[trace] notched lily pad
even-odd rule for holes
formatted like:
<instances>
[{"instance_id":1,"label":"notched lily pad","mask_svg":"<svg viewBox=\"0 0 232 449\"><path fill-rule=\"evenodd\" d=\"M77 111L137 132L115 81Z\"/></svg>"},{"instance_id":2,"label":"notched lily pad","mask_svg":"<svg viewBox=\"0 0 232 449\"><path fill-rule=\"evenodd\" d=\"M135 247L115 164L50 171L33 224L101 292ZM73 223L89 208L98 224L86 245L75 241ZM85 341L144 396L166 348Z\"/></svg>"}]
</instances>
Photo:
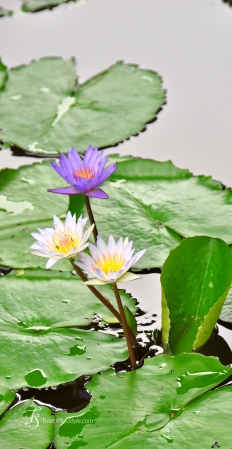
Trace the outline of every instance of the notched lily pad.
<instances>
[{"instance_id":1,"label":"notched lily pad","mask_svg":"<svg viewBox=\"0 0 232 449\"><path fill-rule=\"evenodd\" d=\"M153 71L141 69L135 65L125 64L120 61L76 88L76 75L73 60L65 61L60 58L44 58L37 61L33 61L27 66L20 66L8 71L8 80L5 85L4 92L0 93L0 128L2 128L2 139L21 149L31 153L48 154L55 154L66 152L74 146L82 153L91 144L98 147L107 147L118 143L143 130L147 123L154 120L164 101L164 92L161 87L161 78Z\"/></svg>"},{"instance_id":2,"label":"notched lily pad","mask_svg":"<svg viewBox=\"0 0 232 449\"><path fill-rule=\"evenodd\" d=\"M115 337L104 333L70 328L59 328L46 330L30 329L25 329L23 325L19 321L18 325L7 324L9 325L0 326L0 344L2 348L0 358L1 367L0 380L1 384L10 388L35 387L35 388L46 387L59 384L73 380L83 375L87 375L107 369L111 364L128 359L128 352L126 348L126 342Z\"/></svg>"},{"instance_id":3,"label":"notched lily pad","mask_svg":"<svg viewBox=\"0 0 232 449\"><path fill-rule=\"evenodd\" d=\"M14 271L0 279L1 291L0 316L0 344L1 348L0 359L0 384L12 388L19 388L28 386L37 388L55 385L72 380L82 375L89 374L108 368L111 364L128 358L125 340L99 332L78 329L94 320L94 314L111 316L111 314L77 277L68 273L50 272L42 270L29 270L19 276ZM100 292L115 304L112 291L110 286L103 286ZM135 313L134 300L129 299L129 295L122 292L122 300Z\"/></svg>"},{"instance_id":4,"label":"notched lily pad","mask_svg":"<svg viewBox=\"0 0 232 449\"><path fill-rule=\"evenodd\" d=\"M231 409L232 387L221 388L208 393L208 390L214 387L231 374L231 368L223 366L216 358L203 356L199 354L182 354L176 357L170 357L166 355L159 355L152 359L147 359L141 369L116 375L111 370L102 374L94 376L88 385L88 390L92 393L92 398L88 406L79 413L71 414L57 412L56 417L54 442L56 449L65 449L68 443L70 448L79 447L78 443L82 442L86 445L100 449L111 447L122 449L126 447L132 447L138 449L170 448L171 442L173 449L188 449L194 444L195 449L211 448L215 441L219 441L220 446L226 449L230 448L232 444L232 438L228 432L228 426L231 420Z\"/></svg>"}]
</instances>

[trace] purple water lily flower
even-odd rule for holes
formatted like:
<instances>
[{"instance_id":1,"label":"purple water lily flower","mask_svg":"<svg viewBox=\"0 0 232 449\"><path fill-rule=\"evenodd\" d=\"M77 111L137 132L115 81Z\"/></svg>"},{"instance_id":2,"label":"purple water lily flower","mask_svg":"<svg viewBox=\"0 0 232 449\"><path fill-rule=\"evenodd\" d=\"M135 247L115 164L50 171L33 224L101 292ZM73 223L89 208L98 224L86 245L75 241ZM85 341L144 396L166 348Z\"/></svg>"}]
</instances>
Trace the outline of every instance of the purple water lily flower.
<instances>
[{"instance_id":1,"label":"purple water lily flower","mask_svg":"<svg viewBox=\"0 0 232 449\"><path fill-rule=\"evenodd\" d=\"M60 166L53 162L51 164L55 171L66 181L71 185L67 187L47 190L50 192L69 195L82 194L91 197L105 199L109 197L103 190L98 188L116 169L116 162L106 167L104 166L108 160L109 156L103 157L103 151L98 151L98 149L91 146L89 146L85 154L83 161L74 147L68 154L68 159L65 155L61 154L60 159Z\"/></svg>"}]
</instances>

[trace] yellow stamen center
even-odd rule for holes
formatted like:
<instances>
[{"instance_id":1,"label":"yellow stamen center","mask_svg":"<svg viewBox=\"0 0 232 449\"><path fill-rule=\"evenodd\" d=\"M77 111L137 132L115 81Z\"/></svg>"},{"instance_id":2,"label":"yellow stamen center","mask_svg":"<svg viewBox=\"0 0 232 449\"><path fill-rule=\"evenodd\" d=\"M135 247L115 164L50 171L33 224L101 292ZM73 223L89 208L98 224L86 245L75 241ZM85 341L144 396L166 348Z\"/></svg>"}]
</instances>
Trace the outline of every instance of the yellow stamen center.
<instances>
[{"instance_id":1,"label":"yellow stamen center","mask_svg":"<svg viewBox=\"0 0 232 449\"><path fill-rule=\"evenodd\" d=\"M99 268L100 269L108 275L110 271L116 272L121 269L124 265L125 262L122 257L117 254L112 255L104 256L103 259L97 261L95 268Z\"/></svg>"},{"instance_id":2,"label":"yellow stamen center","mask_svg":"<svg viewBox=\"0 0 232 449\"><path fill-rule=\"evenodd\" d=\"M69 235L65 234L63 235L56 235L54 241L54 251L61 254L65 254L69 253L70 250L78 246L78 242L76 238L74 239Z\"/></svg>"},{"instance_id":3,"label":"yellow stamen center","mask_svg":"<svg viewBox=\"0 0 232 449\"><path fill-rule=\"evenodd\" d=\"M92 179L96 176L91 168L87 168L83 167L79 170L77 170L77 169L73 171L73 175L76 180L79 177L86 179Z\"/></svg>"}]
</instances>

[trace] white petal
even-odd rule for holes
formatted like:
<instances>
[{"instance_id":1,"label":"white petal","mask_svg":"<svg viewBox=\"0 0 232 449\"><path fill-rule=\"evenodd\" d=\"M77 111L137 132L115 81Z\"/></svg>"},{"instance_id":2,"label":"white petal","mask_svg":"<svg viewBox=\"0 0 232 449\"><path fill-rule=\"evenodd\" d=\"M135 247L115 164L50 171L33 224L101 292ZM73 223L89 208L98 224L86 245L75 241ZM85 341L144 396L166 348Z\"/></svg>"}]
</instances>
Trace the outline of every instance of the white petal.
<instances>
[{"instance_id":1,"label":"white petal","mask_svg":"<svg viewBox=\"0 0 232 449\"><path fill-rule=\"evenodd\" d=\"M42 254L39 250L37 251L30 251L30 253L37 256L48 257L48 255L43 253Z\"/></svg>"},{"instance_id":2,"label":"white petal","mask_svg":"<svg viewBox=\"0 0 232 449\"><path fill-rule=\"evenodd\" d=\"M98 248L94 245L91 243L89 243L89 249L93 259L93 264L94 262L94 260L100 259L101 261L102 257L102 254Z\"/></svg>"},{"instance_id":3,"label":"white petal","mask_svg":"<svg viewBox=\"0 0 232 449\"><path fill-rule=\"evenodd\" d=\"M66 217L64 225L65 232L71 232L72 235L73 231L75 231L75 227L72 225L75 225L76 220L75 213L73 217L72 216L70 211L68 211L68 214L67 212Z\"/></svg>"},{"instance_id":4,"label":"white petal","mask_svg":"<svg viewBox=\"0 0 232 449\"><path fill-rule=\"evenodd\" d=\"M97 277L101 280L108 281L108 277L104 271L98 268L96 268L96 273Z\"/></svg>"},{"instance_id":5,"label":"white petal","mask_svg":"<svg viewBox=\"0 0 232 449\"><path fill-rule=\"evenodd\" d=\"M31 245L30 249L35 249L38 250L36 249L41 250L41 245L38 243L33 243L35 244Z\"/></svg>"},{"instance_id":6,"label":"white petal","mask_svg":"<svg viewBox=\"0 0 232 449\"><path fill-rule=\"evenodd\" d=\"M44 241L46 240L44 236L38 233L32 232L31 235L32 237L39 241L45 242Z\"/></svg>"},{"instance_id":7,"label":"white petal","mask_svg":"<svg viewBox=\"0 0 232 449\"><path fill-rule=\"evenodd\" d=\"M102 254L108 253L107 252L107 247L105 243L102 238L98 235L97 238L97 247Z\"/></svg>"},{"instance_id":8,"label":"white petal","mask_svg":"<svg viewBox=\"0 0 232 449\"><path fill-rule=\"evenodd\" d=\"M116 250L116 244L114 239L112 235L110 235L108 241L108 253L110 254L114 254Z\"/></svg>"},{"instance_id":9,"label":"white petal","mask_svg":"<svg viewBox=\"0 0 232 449\"><path fill-rule=\"evenodd\" d=\"M125 260L131 259L132 256L134 252L134 249L132 249L132 244L133 242L132 241L130 242L124 247L123 252L123 253Z\"/></svg>"},{"instance_id":10,"label":"white petal","mask_svg":"<svg viewBox=\"0 0 232 449\"><path fill-rule=\"evenodd\" d=\"M122 237L120 237L116 245L116 249L118 254L122 254L123 246L123 241Z\"/></svg>"},{"instance_id":11,"label":"white petal","mask_svg":"<svg viewBox=\"0 0 232 449\"><path fill-rule=\"evenodd\" d=\"M82 262L87 265L87 266L92 267L92 266L94 262L92 258L86 253L82 252L80 252L79 255L79 257L81 261Z\"/></svg>"},{"instance_id":12,"label":"white petal","mask_svg":"<svg viewBox=\"0 0 232 449\"><path fill-rule=\"evenodd\" d=\"M133 241L129 242L129 241L129 239L130 238L126 237L123 243L123 247L124 249L127 245L129 243L132 245L133 243Z\"/></svg>"},{"instance_id":13,"label":"white petal","mask_svg":"<svg viewBox=\"0 0 232 449\"><path fill-rule=\"evenodd\" d=\"M89 246L89 243L88 242L86 243L81 246L79 246L75 248L72 250L71 249L72 255L74 251L76 254L83 251L85 249Z\"/></svg>"},{"instance_id":14,"label":"white petal","mask_svg":"<svg viewBox=\"0 0 232 449\"><path fill-rule=\"evenodd\" d=\"M92 232L93 229L95 225L94 224L92 225L87 229L83 235L83 236L81 240L81 244L83 241L83 243L87 241L89 237Z\"/></svg>"},{"instance_id":15,"label":"white petal","mask_svg":"<svg viewBox=\"0 0 232 449\"><path fill-rule=\"evenodd\" d=\"M55 264L58 260L58 258L51 258L47 261L46 265L46 269L48 269Z\"/></svg>"},{"instance_id":16,"label":"white petal","mask_svg":"<svg viewBox=\"0 0 232 449\"><path fill-rule=\"evenodd\" d=\"M76 261L73 263L84 271L88 273L88 276L93 277L95 277L95 273L92 274L94 275L90 276L90 273L89 268L86 267L86 265L80 262L76 262Z\"/></svg>"},{"instance_id":17,"label":"white petal","mask_svg":"<svg viewBox=\"0 0 232 449\"><path fill-rule=\"evenodd\" d=\"M119 279L122 275L124 271L125 270L121 269L116 272L112 272L114 271L109 272L108 277L108 279L112 280L110 281L115 281Z\"/></svg>"},{"instance_id":18,"label":"white petal","mask_svg":"<svg viewBox=\"0 0 232 449\"><path fill-rule=\"evenodd\" d=\"M146 249L142 250L137 253L132 257L131 261L130 266L134 265L143 255L146 251Z\"/></svg>"},{"instance_id":19,"label":"white petal","mask_svg":"<svg viewBox=\"0 0 232 449\"><path fill-rule=\"evenodd\" d=\"M63 233L64 229L64 226L60 219L55 215L54 214L53 219L55 230L56 232L59 228Z\"/></svg>"}]
</instances>

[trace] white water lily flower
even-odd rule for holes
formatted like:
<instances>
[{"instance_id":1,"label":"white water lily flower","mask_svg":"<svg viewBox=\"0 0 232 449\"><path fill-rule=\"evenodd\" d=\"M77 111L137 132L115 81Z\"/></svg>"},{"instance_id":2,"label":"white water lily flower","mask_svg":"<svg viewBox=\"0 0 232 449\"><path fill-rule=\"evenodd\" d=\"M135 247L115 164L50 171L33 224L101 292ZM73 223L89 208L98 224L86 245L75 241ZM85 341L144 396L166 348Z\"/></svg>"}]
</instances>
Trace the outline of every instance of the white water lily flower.
<instances>
[{"instance_id":1,"label":"white water lily flower","mask_svg":"<svg viewBox=\"0 0 232 449\"><path fill-rule=\"evenodd\" d=\"M42 229L38 228L39 233L31 233L31 235L38 241L31 246L31 253L38 256L49 257L46 266L47 269L56 263L59 259L73 257L78 253L86 248L90 243L86 243L93 229L94 225L91 225L84 233L83 229L88 219L81 216L76 223L76 213L72 216L70 210L66 216L64 224L56 215L53 216L54 228L48 228Z\"/></svg>"},{"instance_id":2,"label":"white water lily flower","mask_svg":"<svg viewBox=\"0 0 232 449\"><path fill-rule=\"evenodd\" d=\"M99 285L108 283L123 282L140 278L140 276L128 272L129 268L138 261L146 251L145 249L140 251L133 256L134 250L132 247L133 242L127 238L123 241L121 236L116 244L115 240L110 234L107 246L100 236L97 237L97 242L96 246L90 243L89 247L92 257L85 253L80 252L79 257L81 262L76 262L74 263L88 273L88 277L91 279L84 283L90 285Z\"/></svg>"}]
</instances>

